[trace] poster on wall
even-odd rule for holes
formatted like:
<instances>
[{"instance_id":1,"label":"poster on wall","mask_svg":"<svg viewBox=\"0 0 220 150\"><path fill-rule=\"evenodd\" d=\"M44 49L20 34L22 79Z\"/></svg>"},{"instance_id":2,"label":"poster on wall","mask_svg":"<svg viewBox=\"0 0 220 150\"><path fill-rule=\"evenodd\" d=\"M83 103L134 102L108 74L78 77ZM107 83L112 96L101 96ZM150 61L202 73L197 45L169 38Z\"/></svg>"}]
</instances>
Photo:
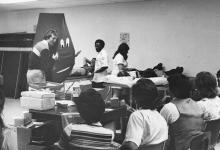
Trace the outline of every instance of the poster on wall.
<instances>
[{"instance_id":1,"label":"poster on wall","mask_svg":"<svg viewBox=\"0 0 220 150\"><path fill-rule=\"evenodd\" d=\"M58 37L56 45L52 48L54 52L58 52L58 59L55 63L52 70L51 74L51 78L50 81L55 82L63 82L70 73L74 64L75 64L75 50L69 33L64 14L62 13L40 13L36 29L36 33L34 41L34 46L37 42L41 41L44 35L49 29L53 29L57 31L58 35Z\"/></svg>"},{"instance_id":2,"label":"poster on wall","mask_svg":"<svg viewBox=\"0 0 220 150\"><path fill-rule=\"evenodd\" d=\"M129 46L130 42L130 34L128 33L123 32L121 33L120 34L120 43L127 43Z\"/></svg>"}]
</instances>

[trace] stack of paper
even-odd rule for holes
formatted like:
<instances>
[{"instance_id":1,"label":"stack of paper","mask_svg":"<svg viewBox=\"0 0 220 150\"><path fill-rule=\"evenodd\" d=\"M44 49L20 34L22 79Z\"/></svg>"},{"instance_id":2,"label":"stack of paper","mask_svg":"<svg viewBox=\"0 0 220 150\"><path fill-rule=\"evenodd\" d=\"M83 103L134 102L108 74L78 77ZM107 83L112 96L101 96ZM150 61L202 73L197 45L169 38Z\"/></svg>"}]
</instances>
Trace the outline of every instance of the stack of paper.
<instances>
[{"instance_id":1,"label":"stack of paper","mask_svg":"<svg viewBox=\"0 0 220 150\"><path fill-rule=\"evenodd\" d=\"M25 91L21 92L20 102L22 107L29 109L41 110L45 110L53 108L55 105L55 94L53 93L42 91Z\"/></svg>"}]
</instances>

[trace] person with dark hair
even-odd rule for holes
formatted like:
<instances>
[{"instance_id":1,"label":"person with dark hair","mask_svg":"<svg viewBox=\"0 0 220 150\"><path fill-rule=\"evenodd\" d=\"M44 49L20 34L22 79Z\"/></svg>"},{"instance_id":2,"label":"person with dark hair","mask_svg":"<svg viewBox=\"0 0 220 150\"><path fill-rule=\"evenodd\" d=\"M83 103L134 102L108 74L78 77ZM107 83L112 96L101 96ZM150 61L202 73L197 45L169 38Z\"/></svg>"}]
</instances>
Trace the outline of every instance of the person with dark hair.
<instances>
[{"instance_id":1,"label":"person with dark hair","mask_svg":"<svg viewBox=\"0 0 220 150\"><path fill-rule=\"evenodd\" d=\"M29 57L29 61L27 75L27 80L28 84L40 83L44 83L51 80L51 72L54 62L58 59L58 55L53 48L57 41L58 35L56 31L57 30L49 29L45 34L42 41L39 41L35 46L34 44L33 50L30 54Z\"/></svg>"},{"instance_id":2,"label":"person with dark hair","mask_svg":"<svg viewBox=\"0 0 220 150\"><path fill-rule=\"evenodd\" d=\"M173 98L170 102L164 105L160 112L167 122L169 126L169 138L170 142L166 142L168 147L166 148L169 150L187 150L189 147L191 140L196 136L202 133L204 122L202 116L203 118L203 113L197 103L190 98L191 88L192 90L192 85L189 79L189 78L182 74L178 74L171 76L168 78L169 88L171 95Z\"/></svg>"},{"instance_id":3,"label":"person with dark hair","mask_svg":"<svg viewBox=\"0 0 220 150\"><path fill-rule=\"evenodd\" d=\"M218 95L217 84L217 82L216 77L209 72L201 72L196 75L196 77L195 82L197 90L198 90L202 99L201 100L197 102L205 114L205 115L207 118L204 119L213 120L220 118L220 99Z\"/></svg>"},{"instance_id":4,"label":"person with dark hair","mask_svg":"<svg viewBox=\"0 0 220 150\"><path fill-rule=\"evenodd\" d=\"M156 85L150 80L148 79L139 79L135 85L132 88L133 99L136 101L138 108L135 112L133 112L129 118L124 142L123 143L121 149L131 150L135 150L147 147L148 146L158 144L163 142L167 140L168 136L168 129L167 124L165 120L159 113L156 109L155 104L154 106L158 94Z\"/></svg>"},{"instance_id":5,"label":"person with dark hair","mask_svg":"<svg viewBox=\"0 0 220 150\"><path fill-rule=\"evenodd\" d=\"M5 125L2 117L2 113L4 108L5 100L4 91L2 87L0 87L0 144L1 150L15 150L19 149L17 147L17 140L16 131L15 133L14 129L10 128L6 126Z\"/></svg>"},{"instance_id":6,"label":"person with dark hair","mask_svg":"<svg viewBox=\"0 0 220 150\"><path fill-rule=\"evenodd\" d=\"M75 101L77 109L81 117L85 122L84 124L71 124L67 125L64 129L64 131L58 143L58 146L62 149L68 150L77 149L87 149L94 150L98 149L107 150L112 150L114 147L115 149L120 145L113 142L114 135L113 131L109 129L103 128L100 122L101 118L102 117L105 110L105 104L101 96L98 92L93 89L89 89L86 91L81 93L78 100Z\"/></svg>"},{"instance_id":7,"label":"person with dark hair","mask_svg":"<svg viewBox=\"0 0 220 150\"><path fill-rule=\"evenodd\" d=\"M99 39L95 41L95 48L98 53L97 57L96 55L95 66L93 79L92 86L95 88L104 88L103 82L107 79L105 78L107 74L108 64L108 56L106 50L104 49L105 43L103 40Z\"/></svg>"},{"instance_id":8,"label":"person with dark hair","mask_svg":"<svg viewBox=\"0 0 220 150\"><path fill-rule=\"evenodd\" d=\"M113 64L112 75L121 76L129 76L128 70L129 71L136 71L136 69L132 68L128 68L128 64L127 62L129 47L127 44L128 43L121 43L118 48L116 52L114 53L113 58Z\"/></svg>"},{"instance_id":9,"label":"person with dark hair","mask_svg":"<svg viewBox=\"0 0 220 150\"><path fill-rule=\"evenodd\" d=\"M129 76L129 74L128 74L126 69L128 65L127 60L128 56L129 46L125 43L121 43L118 48L116 52L114 54L113 58L113 62L112 75L121 76L123 76L124 73L124 76Z\"/></svg>"}]
</instances>

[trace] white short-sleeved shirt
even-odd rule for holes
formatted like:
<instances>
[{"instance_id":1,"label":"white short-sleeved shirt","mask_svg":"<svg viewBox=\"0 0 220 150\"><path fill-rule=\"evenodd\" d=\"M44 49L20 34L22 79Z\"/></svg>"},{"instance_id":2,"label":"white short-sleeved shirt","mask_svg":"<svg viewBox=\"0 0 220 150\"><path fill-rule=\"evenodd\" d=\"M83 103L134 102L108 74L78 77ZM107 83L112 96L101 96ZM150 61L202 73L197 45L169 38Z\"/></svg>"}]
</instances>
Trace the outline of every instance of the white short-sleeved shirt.
<instances>
[{"instance_id":1,"label":"white short-sleeved shirt","mask_svg":"<svg viewBox=\"0 0 220 150\"><path fill-rule=\"evenodd\" d=\"M125 66L126 68L128 64L127 62L124 58L120 53L118 53L113 60L113 62L112 75L116 75L116 77L119 72L119 70L118 65L121 64Z\"/></svg>"},{"instance_id":2,"label":"white short-sleeved shirt","mask_svg":"<svg viewBox=\"0 0 220 150\"><path fill-rule=\"evenodd\" d=\"M168 103L164 105L160 112L160 114L164 117L168 124L171 124L175 122L180 116L179 112L175 104L171 103Z\"/></svg>"},{"instance_id":3,"label":"white short-sleeved shirt","mask_svg":"<svg viewBox=\"0 0 220 150\"><path fill-rule=\"evenodd\" d=\"M203 110L204 114L208 114L211 117L210 120L214 120L220 118L220 99L217 95L215 98L205 98L197 102L197 103L200 107Z\"/></svg>"},{"instance_id":4,"label":"white short-sleeved shirt","mask_svg":"<svg viewBox=\"0 0 220 150\"><path fill-rule=\"evenodd\" d=\"M156 144L160 143L168 139L168 127L166 122L164 118L155 110L138 110L134 112L133 112L130 117L128 122L126 134L124 142L130 141L135 143L138 147L140 146Z\"/></svg>"},{"instance_id":5,"label":"white short-sleeved shirt","mask_svg":"<svg viewBox=\"0 0 220 150\"><path fill-rule=\"evenodd\" d=\"M95 72L101 68L104 67L108 67L108 57L107 53L103 48L98 54L96 58L95 64L95 68L94 72ZM93 81L96 82L104 82L106 80L107 70L107 68L105 71L98 73L94 73Z\"/></svg>"}]
</instances>

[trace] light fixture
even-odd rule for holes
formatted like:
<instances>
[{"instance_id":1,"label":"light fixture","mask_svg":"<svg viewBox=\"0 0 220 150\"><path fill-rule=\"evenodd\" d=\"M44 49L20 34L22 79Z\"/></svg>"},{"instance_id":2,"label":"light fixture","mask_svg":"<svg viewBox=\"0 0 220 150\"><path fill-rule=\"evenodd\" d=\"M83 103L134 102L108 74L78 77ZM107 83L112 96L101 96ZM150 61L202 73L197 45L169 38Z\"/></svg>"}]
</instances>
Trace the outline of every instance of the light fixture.
<instances>
[{"instance_id":1,"label":"light fixture","mask_svg":"<svg viewBox=\"0 0 220 150\"><path fill-rule=\"evenodd\" d=\"M0 4L10 4L23 3L27 2L38 1L36 0L0 0Z\"/></svg>"}]
</instances>

